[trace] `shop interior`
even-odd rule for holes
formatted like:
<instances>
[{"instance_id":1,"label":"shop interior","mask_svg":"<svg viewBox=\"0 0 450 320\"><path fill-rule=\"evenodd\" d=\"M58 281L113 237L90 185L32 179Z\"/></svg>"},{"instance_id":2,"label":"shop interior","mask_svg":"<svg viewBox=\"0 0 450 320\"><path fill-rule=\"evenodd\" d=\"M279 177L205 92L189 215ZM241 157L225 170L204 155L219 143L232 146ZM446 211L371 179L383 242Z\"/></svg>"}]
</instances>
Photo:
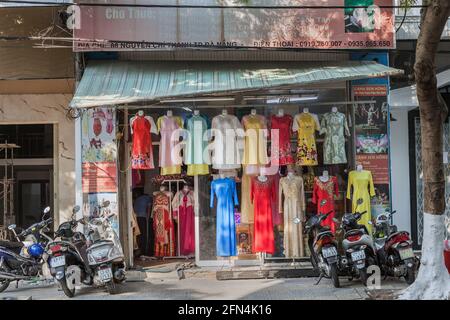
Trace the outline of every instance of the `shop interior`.
<instances>
[{"instance_id":1,"label":"shop interior","mask_svg":"<svg viewBox=\"0 0 450 320\"><path fill-rule=\"evenodd\" d=\"M130 187L133 211L138 228L134 228L134 256L136 265L156 265L176 260L185 261L196 261L219 263L224 260L251 264L262 261L297 261L308 258L309 252L306 236L300 229L294 251L285 249L285 242L290 241L286 228L291 221L284 221L289 218L280 202L286 201L286 195L279 197L280 178L293 175L302 177L304 209L294 213L301 219L300 228L308 217L317 213L319 208L314 184L319 176L324 181L334 181L333 192L335 217L339 219L346 210L350 210L351 204L346 199L348 173L355 168L354 151L353 104L349 102L348 82L343 82L298 88L259 91L237 95L200 98L190 98L162 101L157 106L137 105L124 107L126 118L122 125L129 132L126 136L128 153L132 155L134 146L138 141L132 128L139 129L135 122L138 117L144 117L150 125L151 151L154 159L136 159L132 156L127 168L131 183ZM275 186L275 195L271 204L271 225L273 234L269 237L273 244L273 252L256 252L254 246L255 230L254 219L255 209L250 196L251 179L258 179L261 174L246 174L242 167L231 170L218 170L210 165L201 167L195 176L183 161L181 168L168 167L160 168L161 139L159 129L164 118L181 117L184 128L187 120L194 115L203 117L209 129L214 118L219 115L235 115L240 123L245 115L258 115L263 117L270 127L271 116L285 117L290 115L295 123L297 115L309 113L316 116L319 128L325 114L332 112L344 114L349 129L345 134L345 162L337 164L324 164L324 143L327 135L316 129L314 133L317 155L315 164L300 165L297 158L298 136L299 128L290 134L291 155L295 163L282 164L275 175L269 176ZM216 245L218 228L217 199L213 199L214 207L210 207L212 180L231 178L235 181L238 204L234 209L235 237L235 254L229 255L218 254ZM270 154L270 138L267 138L268 150ZM149 143L145 138L141 143Z\"/></svg>"}]
</instances>

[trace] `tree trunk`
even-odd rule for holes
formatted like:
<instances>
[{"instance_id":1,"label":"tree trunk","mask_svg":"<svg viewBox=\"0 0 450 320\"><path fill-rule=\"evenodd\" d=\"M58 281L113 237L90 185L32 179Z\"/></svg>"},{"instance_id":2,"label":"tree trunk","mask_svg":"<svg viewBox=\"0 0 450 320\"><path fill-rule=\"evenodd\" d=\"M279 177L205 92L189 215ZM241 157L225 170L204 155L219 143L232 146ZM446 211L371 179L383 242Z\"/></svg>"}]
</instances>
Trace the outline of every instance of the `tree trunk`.
<instances>
[{"instance_id":1,"label":"tree trunk","mask_svg":"<svg viewBox=\"0 0 450 320\"><path fill-rule=\"evenodd\" d=\"M400 295L400 299L448 299L450 295L450 278L445 266L443 256L443 246L445 234L444 214L445 208L445 177L443 161L443 124L447 115L447 111L438 91L436 75L435 57L443 30L450 13L450 0L429 0L429 6L422 11L421 28L416 49L416 62L414 67L418 98L420 109L424 196L424 228L421 265L416 281Z\"/></svg>"}]
</instances>

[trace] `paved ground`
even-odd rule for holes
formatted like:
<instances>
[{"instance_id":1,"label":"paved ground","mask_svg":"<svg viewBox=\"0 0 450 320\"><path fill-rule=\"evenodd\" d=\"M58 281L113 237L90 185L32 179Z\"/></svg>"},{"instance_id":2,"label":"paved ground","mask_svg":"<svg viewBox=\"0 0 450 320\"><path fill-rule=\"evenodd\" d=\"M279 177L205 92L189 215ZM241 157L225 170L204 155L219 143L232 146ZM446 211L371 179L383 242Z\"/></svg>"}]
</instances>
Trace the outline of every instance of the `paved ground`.
<instances>
[{"instance_id":1,"label":"paved ground","mask_svg":"<svg viewBox=\"0 0 450 320\"><path fill-rule=\"evenodd\" d=\"M319 285L314 285L316 278L278 279L254 280L239 280L217 281L213 273L202 273L179 280L176 274L171 272L166 274L149 275L144 273L142 277L134 277L122 285L120 294L111 296L104 289L87 287L81 288L74 299L86 300L99 299L117 299L121 300L130 299L152 299L161 300L168 299L172 300L183 299L216 299L235 300L256 299L269 300L273 299L308 300L314 299L329 300L349 299L358 300L367 298L366 290L359 281L355 280L351 282L344 278L341 280L342 288L335 289L329 280L323 279ZM30 298L34 300L51 299L67 299L55 284L42 284L38 285L22 284L16 289L12 283L8 290L0 294L0 299L9 297L21 299ZM392 279L383 281L381 289L385 290L400 289L406 287L405 281Z\"/></svg>"}]
</instances>

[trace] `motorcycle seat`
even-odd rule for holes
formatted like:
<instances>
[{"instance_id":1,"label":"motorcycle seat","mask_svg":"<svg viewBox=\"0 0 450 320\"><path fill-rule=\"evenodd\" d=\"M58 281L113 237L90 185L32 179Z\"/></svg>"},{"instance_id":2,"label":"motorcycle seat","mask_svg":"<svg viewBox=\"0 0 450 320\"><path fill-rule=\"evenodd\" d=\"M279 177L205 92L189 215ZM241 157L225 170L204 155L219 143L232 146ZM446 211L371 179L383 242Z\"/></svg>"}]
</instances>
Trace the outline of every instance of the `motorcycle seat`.
<instances>
[{"instance_id":1,"label":"motorcycle seat","mask_svg":"<svg viewBox=\"0 0 450 320\"><path fill-rule=\"evenodd\" d=\"M12 251L16 253L20 253L21 250L23 246L23 244L19 242L5 241L0 240L0 247L3 247Z\"/></svg>"}]
</instances>

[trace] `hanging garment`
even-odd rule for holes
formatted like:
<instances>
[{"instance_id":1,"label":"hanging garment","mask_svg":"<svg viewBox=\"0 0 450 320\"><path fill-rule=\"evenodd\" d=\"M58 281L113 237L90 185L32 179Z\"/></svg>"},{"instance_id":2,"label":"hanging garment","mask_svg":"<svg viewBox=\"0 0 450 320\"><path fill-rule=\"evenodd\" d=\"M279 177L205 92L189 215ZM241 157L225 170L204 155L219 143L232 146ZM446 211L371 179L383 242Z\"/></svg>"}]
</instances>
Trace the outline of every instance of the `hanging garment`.
<instances>
[{"instance_id":1,"label":"hanging garment","mask_svg":"<svg viewBox=\"0 0 450 320\"><path fill-rule=\"evenodd\" d=\"M131 223L133 238L133 250L135 250L139 249L138 240L138 238L141 234L136 215L133 211L132 213L132 219Z\"/></svg>"},{"instance_id":2,"label":"hanging garment","mask_svg":"<svg viewBox=\"0 0 450 320\"><path fill-rule=\"evenodd\" d=\"M211 127L214 138L212 163L214 169L222 170L241 169L241 159L239 145L240 140L239 135L244 133L242 132L242 126L237 117L233 115L224 115L220 114L212 119Z\"/></svg>"},{"instance_id":3,"label":"hanging garment","mask_svg":"<svg viewBox=\"0 0 450 320\"><path fill-rule=\"evenodd\" d=\"M152 117L148 116L140 116L137 114L130 119L130 125L132 137L132 153L131 157L132 165L132 169L154 169L154 165L152 144L151 133L157 134L157 130L156 126Z\"/></svg>"},{"instance_id":4,"label":"hanging garment","mask_svg":"<svg viewBox=\"0 0 450 320\"><path fill-rule=\"evenodd\" d=\"M185 162L188 166L187 171L187 175L193 176L194 175L204 175L209 173L209 169L208 165L209 159L205 158L207 154L207 143L209 139L206 134L207 132L207 121L202 116L198 115L194 115L188 119L186 123L186 128L188 131L188 136L186 146L185 158Z\"/></svg>"},{"instance_id":5,"label":"hanging garment","mask_svg":"<svg viewBox=\"0 0 450 320\"><path fill-rule=\"evenodd\" d=\"M342 113L336 112L329 112L324 115L321 121L321 129L320 134L325 134L325 138L323 148L324 160L324 164L340 164L347 163L345 144L345 135L350 136L350 134L347 122L346 115Z\"/></svg>"},{"instance_id":6,"label":"hanging garment","mask_svg":"<svg viewBox=\"0 0 450 320\"><path fill-rule=\"evenodd\" d=\"M267 132L267 124L266 120L263 116L250 114L243 117L241 122L243 127L245 130L245 135L244 152L242 164L244 165L244 172L249 175L254 174L260 174L260 169L268 164L267 147L267 139L264 137Z\"/></svg>"},{"instance_id":7,"label":"hanging garment","mask_svg":"<svg viewBox=\"0 0 450 320\"><path fill-rule=\"evenodd\" d=\"M252 179L251 190L251 199L254 206L254 247L253 245L254 252L263 252L273 254L275 250L274 232L273 228L272 211L272 202L275 201L276 194L275 193L274 180L268 177L266 181L261 181L256 177Z\"/></svg>"},{"instance_id":8,"label":"hanging garment","mask_svg":"<svg viewBox=\"0 0 450 320\"><path fill-rule=\"evenodd\" d=\"M241 224L250 224L254 222L254 207L250 197L251 191L251 183L253 176L243 173L241 181Z\"/></svg>"},{"instance_id":9,"label":"hanging garment","mask_svg":"<svg viewBox=\"0 0 450 320\"><path fill-rule=\"evenodd\" d=\"M175 116L170 117L165 115L158 118L157 125L158 130L160 133L161 137L159 153L159 162L161 169L161 175L172 175L181 173L181 166L182 160L180 156L176 150L176 147L180 141L176 138L180 136L173 133L176 131L183 128L183 121L181 117Z\"/></svg>"},{"instance_id":10,"label":"hanging garment","mask_svg":"<svg viewBox=\"0 0 450 320\"><path fill-rule=\"evenodd\" d=\"M304 112L295 116L293 124L293 131L296 131L298 135L297 140L297 165L302 166L314 166L318 164L317 155L317 149L315 139L315 130L319 131L320 127L317 116L314 114Z\"/></svg>"},{"instance_id":11,"label":"hanging garment","mask_svg":"<svg viewBox=\"0 0 450 320\"><path fill-rule=\"evenodd\" d=\"M170 211L170 202L172 199L173 194L170 192L163 192L159 191L154 193L153 206L152 210L153 226L155 238L155 257L175 256L175 232L171 214Z\"/></svg>"},{"instance_id":12,"label":"hanging garment","mask_svg":"<svg viewBox=\"0 0 450 320\"><path fill-rule=\"evenodd\" d=\"M348 181L347 198L352 200L352 212L355 213L356 211L361 212L367 211L362 217L359 222L367 227L370 235L372 234L372 226L367 222L371 221L371 197L375 196L374 186L371 172L367 170L360 171L351 171L349 174ZM363 200L362 204L358 206L357 202L358 198Z\"/></svg>"},{"instance_id":13,"label":"hanging garment","mask_svg":"<svg viewBox=\"0 0 450 320\"><path fill-rule=\"evenodd\" d=\"M282 212L284 216L284 244L285 252L284 250L285 257L299 257L304 256L303 235L302 237L303 232L301 223L295 223L293 219L297 218L303 221L305 206L304 186L302 177L298 176L290 176L280 178L279 187L279 212Z\"/></svg>"},{"instance_id":14,"label":"hanging garment","mask_svg":"<svg viewBox=\"0 0 450 320\"><path fill-rule=\"evenodd\" d=\"M320 224L323 226L328 226L333 233L335 233L336 226L332 219L335 217L335 205L334 198L339 196L338 182L336 177L330 176L328 180L324 182L317 176L314 180L314 185L313 189L312 202L317 205L317 214L325 214L331 211L333 212ZM321 204L322 200L326 200L326 204L322 206Z\"/></svg>"},{"instance_id":15,"label":"hanging garment","mask_svg":"<svg viewBox=\"0 0 450 320\"><path fill-rule=\"evenodd\" d=\"M271 143L274 144L273 137L274 132L271 130L278 130L278 148L275 149L276 154L272 154L271 157L273 159L278 159L279 165L283 165L294 164L294 158L292 154L291 141L290 141L292 134L292 127L293 119L291 115L286 114L282 116L274 115L271 116L271 129L270 133L271 137Z\"/></svg>"},{"instance_id":16,"label":"hanging garment","mask_svg":"<svg viewBox=\"0 0 450 320\"><path fill-rule=\"evenodd\" d=\"M211 184L210 207L214 208L214 196L217 197L216 208L217 219L216 220L216 244L217 256L237 256L236 239L236 229L234 213L234 206L239 204L237 195L236 184L234 180L229 178L221 179L213 180Z\"/></svg>"},{"instance_id":17,"label":"hanging garment","mask_svg":"<svg viewBox=\"0 0 450 320\"><path fill-rule=\"evenodd\" d=\"M194 225L195 221L194 216L194 193L190 191L179 190L175 195L172 202L173 216L175 220L179 223L180 236L180 254L184 256L194 255L195 251L195 229Z\"/></svg>"}]
</instances>

